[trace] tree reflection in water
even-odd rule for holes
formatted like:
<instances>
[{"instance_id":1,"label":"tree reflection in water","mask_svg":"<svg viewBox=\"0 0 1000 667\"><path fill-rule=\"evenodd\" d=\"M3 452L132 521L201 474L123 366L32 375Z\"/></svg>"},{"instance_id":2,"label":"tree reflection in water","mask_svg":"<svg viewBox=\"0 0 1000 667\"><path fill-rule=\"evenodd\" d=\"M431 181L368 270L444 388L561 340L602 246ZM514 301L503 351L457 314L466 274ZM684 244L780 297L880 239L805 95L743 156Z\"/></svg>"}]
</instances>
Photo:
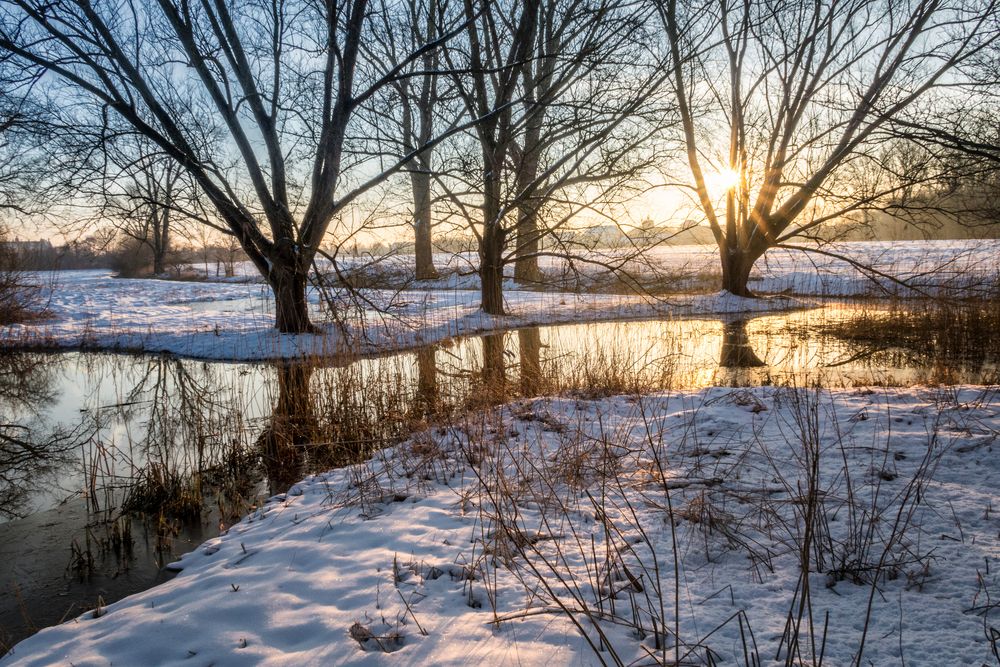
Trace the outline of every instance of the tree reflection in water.
<instances>
[{"instance_id":1,"label":"tree reflection in water","mask_svg":"<svg viewBox=\"0 0 1000 667\"><path fill-rule=\"evenodd\" d=\"M281 493L306 474L362 461L378 449L393 444L448 407L442 399L434 348L430 347L412 355L366 360L341 367L322 367L309 360L279 362L274 366L277 392L270 415L256 442L271 493Z\"/></svg>"},{"instance_id":2,"label":"tree reflection in water","mask_svg":"<svg viewBox=\"0 0 1000 667\"><path fill-rule=\"evenodd\" d=\"M0 518L16 518L26 513L30 494L61 466L68 462L78 439L78 433L41 423L45 408L55 401L53 373L47 362L48 356L31 353L0 353Z\"/></svg>"},{"instance_id":3,"label":"tree reflection in water","mask_svg":"<svg viewBox=\"0 0 1000 667\"><path fill-rule=\"evenodd\" d=\"M496 404L504 401L507 396L505 333L496 333L482 336L482 367L480 376L482 393L478 398L488 404Z\"/></svg>"},{"instance_id":4,"label":"tree reflection in water","mask_svg":"<svg viewBox=\"0 0 1000 667\"><path fill-rule=\"evenodd\" d=\"M743 385L798 380L802 372L828 372L833 382L845 377L853 384L886 375L884 368L911 362L882 354L858 358L856 342L798 333L787 323L817 331L816 317L832 315L824 311L724 321L620 323L498 332L449 342L383 358L357 360L343 367L316 367L305 361L263 365L210 364L169 358L101 355L0 355L0 511L5 517L20 513L26 487L39 487L38 476L53 469L72 449L68 435L85 436L80 456L59 484L86 492L90 502L157 515L172 494L214 503L222 488L229 512L236 514L268 490L260 482L266 474L273 493L307 473L355 461L456 410L558 392L623 393L697 387L709 383ZM72 376L60 369L75 370L74 382L82 382L95 396L84 396L75 434L53 432L51 415L44 415L59 384ZM962 381L975 381L996 369L979 363ZM935 369L902 369L892 372L923 377ZM833 314L851 325L851 319L838 312ZM868 320L854 328L874 328ZM154 491L157 483L170 493ZM122 504L123 495L136 502Z\"/></svg>"},{"instance_id":5,"label":"tree reflection in water","mask_svg":"<svg viewBox=\"0 0 1000 667\"><path fill-rule=\"evenodd\" d=\"M437 347L432 345L421 349L416 352L417 371L417 380L416 393L413 404L412 413L418 418L429 418L439 414L442 408L438 382L438 372L436 359Z\"/></svg>"},{"instance_id":6,"label":"tree reflection in water","mask_svg":"<svg viewBox=\"0 0 1000 667\"><path fill-rule=\"evenodd\" d=\"M723 338L720 356L719 366L723 368L754 368L767 366L766 362L760 359L754 351L750 344L750 340L747 331L747 321L742 319L723 321Z\"/></svg>"},{"instance_id":7,"label":"tree reflection in water","mask_svg":"<svg viewBox=\"0 0 1000 667\"><path fill-rule=\"evenodd\" d=\"M279 362L276 367L278 394L270 419L257 440L271 495L285 491L300 478L300 473L303 468L305 446L315 443L318 439L320 428L313 408L310 383L315 368L309 363Z\"/></svg>"},{"instance_id":8,"label":"tree reflection in water","mask_svg":"<svg viewBox=\"0 0 1000 667\"><path fill-rule=\"evenodd\" d=\"M536 396L544 392L545 384L542 371L541 354L541 333L538 327L519 329L517 333L518 337L521 394L527 397Z\"/></svg>"}]
</instances>

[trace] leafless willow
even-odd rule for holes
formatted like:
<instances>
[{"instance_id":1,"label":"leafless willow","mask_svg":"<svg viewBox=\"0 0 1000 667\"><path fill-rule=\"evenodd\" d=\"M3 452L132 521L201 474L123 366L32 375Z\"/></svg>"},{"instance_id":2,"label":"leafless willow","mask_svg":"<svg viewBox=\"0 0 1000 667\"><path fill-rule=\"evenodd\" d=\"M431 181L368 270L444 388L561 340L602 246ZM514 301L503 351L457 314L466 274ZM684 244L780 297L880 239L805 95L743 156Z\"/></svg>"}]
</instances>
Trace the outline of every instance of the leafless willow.
<instances>
[{"instance_id":1,"label":"leafless willow","mask_svg":"<svg viewBox=\"0 0 1000 667\"><path fill-rule=\"evenodd\" d=\"M710 226L719 248L724 289L739 295L749 295L747 281L753 264L770 248L808 234L821 225L886 200L912 183L913 174L894 173L885 168L882 144L892 136L887 126L927 96L947 90L959 69L997 40L996 3L991 0L963 1L931 0L824 0L820 2L718 0L690 3L659 0L657 5L671 55L672 91L681 115L689 176L685 183ZM874 167L880 178L874 181L856 176Z\"/></svg>"},{"instance_id":2,"label":"leafless willow","mask_svg":"<svg viewBox=\"0 0 1000 667\"><path fill-rule=\"evenodd\" d=\"M539 281L537 258L545 253L540 243L599 201L641 177L647 154L642 150L655 134L642 116L663 77L645 52L642 38L648 10L641 4L615 0L533 0L522 3L489 2L480 9L473 2L465 2L466 31L443 51L467 116L485 119L474 126L464 150L459 151L448 174L450 201L469 222L477 239L483 311L496 315L504 313L502 286L505 265L515 263L515 278L525 282Z\"/></svg>"}]
</instances>

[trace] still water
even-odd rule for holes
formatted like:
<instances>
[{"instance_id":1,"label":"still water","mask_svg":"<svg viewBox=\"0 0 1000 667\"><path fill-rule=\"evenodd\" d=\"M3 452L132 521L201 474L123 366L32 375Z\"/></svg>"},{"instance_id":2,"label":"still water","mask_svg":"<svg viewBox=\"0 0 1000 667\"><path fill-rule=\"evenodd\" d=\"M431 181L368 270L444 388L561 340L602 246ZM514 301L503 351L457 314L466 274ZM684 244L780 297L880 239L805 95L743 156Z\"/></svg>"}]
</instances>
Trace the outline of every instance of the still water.
<instances>
[{"instance_id":1,"label":"still water","mask_svg":"<svg viewBox=\"0 0 1000 667\"><path fill-rule=\"evenodd\" d=\"M434 420L490 403L560 392L588 396L672 389L822 382L825 386L908 385L923 383L996 383L996 349L975 339L944 349L932 339L878 341L835 333L859 317L857 306L835 304L822 308L742 319L618 322L530 328L454 340L390 356L328 363L233 364L161 357L82 353L53 354L13 353L0 355L0 651L36 630L150 586L170 576L163 566L235 521L268 496L280 492L309 472L350 463Z\"/></svg>"}]
</instances>

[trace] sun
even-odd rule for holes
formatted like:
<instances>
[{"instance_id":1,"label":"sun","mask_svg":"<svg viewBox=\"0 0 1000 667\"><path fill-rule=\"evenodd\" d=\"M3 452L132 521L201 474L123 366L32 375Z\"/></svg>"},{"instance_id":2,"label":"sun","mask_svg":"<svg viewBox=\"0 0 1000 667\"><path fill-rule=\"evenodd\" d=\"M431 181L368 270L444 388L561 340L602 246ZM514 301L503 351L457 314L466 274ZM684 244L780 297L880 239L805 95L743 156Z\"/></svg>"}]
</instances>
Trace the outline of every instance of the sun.
<instances>
[{"instance_id":1,"label":"sun","mask_svg":"<svg viewBox=\"0 0 1000 667\"><path fill-rule=\"evenodd\" d=\"M706 184L710 191L717 193L721 193L737 187L740 182L740 173L736 170L724 167L706 174Z\"/></svg>"}]
</instances>

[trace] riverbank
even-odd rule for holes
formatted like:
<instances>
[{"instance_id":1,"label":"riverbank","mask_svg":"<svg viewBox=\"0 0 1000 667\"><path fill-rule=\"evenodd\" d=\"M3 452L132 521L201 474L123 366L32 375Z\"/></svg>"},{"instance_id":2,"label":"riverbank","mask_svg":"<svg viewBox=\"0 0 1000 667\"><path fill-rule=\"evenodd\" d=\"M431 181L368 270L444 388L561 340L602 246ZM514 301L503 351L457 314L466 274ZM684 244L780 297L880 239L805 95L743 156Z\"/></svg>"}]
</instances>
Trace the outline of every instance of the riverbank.
<instances>
[{"instance_id":1,"label":"riverbank","mask_svg":"<svg viewBox=\"0 0 1000 667\"><path fill-rule=\"evenodd\" d=\"M947 388L814 390L765 388L676 391L642 396L541 398L478 411L422 432L364 462L307 478L181 560L176 579L37 635L16 646L2 664L148 664L192 660L206 664L288 663L463 664L610 664L680 658L690 662L782 661L790 648L806 662L823 652L827 664L982 664L996 651L996 600L1000 587L1000 519L992 505L1000 478L1000 461L994 451L1000 427L1000 401L994 388Z\"/></svg>"},{"instance_id":2,"label":"riverbank","mask_svg":"<svg viewBox=\"0 0 1000 667\"><path fill-rule=\"evenodd\" d=\"M462 290L365 291L365 302L344 306L342 320L332 320L315 289L308 292L315 320L324 331L316 335L285 335L273 330L273 302L268 287L254 283L210 283L144 279L118 279L106 270L62 272L39 280L55 283L49 290L46 320L10 326L0 330L0 340L9 348L44 350L73 349L168 353L190 358L232 361L253 361L308 357L355 357L406 350L456 337L518 327L571 323L775 312L805 306L807 302L789 298L745 299L725 293L682 296L670 301L634 295L582 294L510 290L507 316L488 316L480 310L478 291Z\"/></svg>"}]
</instances>

